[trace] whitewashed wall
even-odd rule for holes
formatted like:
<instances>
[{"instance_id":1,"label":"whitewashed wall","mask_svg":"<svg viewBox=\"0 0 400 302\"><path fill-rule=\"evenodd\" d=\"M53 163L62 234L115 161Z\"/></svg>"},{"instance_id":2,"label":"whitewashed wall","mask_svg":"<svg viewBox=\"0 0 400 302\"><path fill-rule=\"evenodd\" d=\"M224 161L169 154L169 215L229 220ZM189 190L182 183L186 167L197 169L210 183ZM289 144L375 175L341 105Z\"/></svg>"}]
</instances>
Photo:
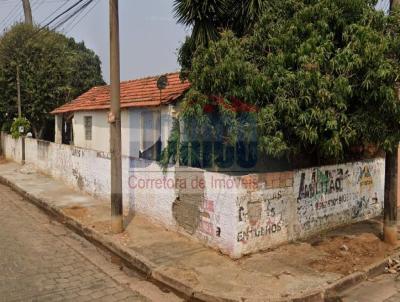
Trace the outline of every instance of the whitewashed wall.
<instances>
[{"instance_id":1,"label":"whitewashed wall","mask_svg":"<svg viewBox=\"0 0 400 302\"><path fill-rule=\"evenodd\" d=\"M145 215L151 220L169 229L193 238L234 258L238 258L243 255L269 248L294 240L301 239L335 227L374 217L382 213L383 205L385 164L383 158L339 165L285 172L235 176L184 167L171 167L164 173L159 165L155 162L123 156L123 183L124 207ZM110 158L109 153L30 139L26 139L26 162L33 164L41 171L63 181L70 186L88 193L100 199L110 200ZM12 139L11 136L2 134L2 147L6 157L16 161L21 160L21 141Z\"/></svg>"},{"instance_id":2,"label":"whitewashed wall","mask_svg":"<svg viewBox=\"0 0 400 302\"><path fill-rule=\"evenodd\" d=\"M161 114L161 135L162 147L165 148L172 128L172 115L173 105L168 106L163 106L155 108L139 108L121 109L121 127L122 149L122 154L126 156L139 157L140 144L142 133L142 128L141 115L143 111L154 110L160 110ZM108 110L94 110L92 111L84 111L74 113L73 124L74 146L104 152L109 152L109 141L110 139L108 119ZM85 140L84 117L87 116L92 116L92 140Z\"/></svg>"},{"instance_id":3,"label":"whitewashed wall","mask_svg":"<svg viewBox=\"0 0 400 302\"><path fill-rule=\"evenodd\" d=\"M131 158L127 166L123 165L128 181L123 183L128 186L124 188L124 192L129 192L129 197L131 208L138 212L146 215L150 220L161 223L168 228L176 229L176 224L173 218L172 211L172 205L176 198L175 191L176 182L175 177L175 168L171 167L164 173L157 162L145 160L139 160Z\"/></svg>"},{"instance_id":4,"label":"whitewashed wall","mask_svg":"<svg viewBox=\"0 0 400 302\"><path fill-rule=\"evenodd\" d=\"M73 125L74 145L78 147L100 151L105 152L109 152L110 148L109 142L110 138L110 133L108 121L108 111L104 110L98 110L94 111L74 112ZM121 126L122 148L122 154L128 156L129 154L129 114L129 110L121 110ZM92 140L85 140L84 116L92 116Z\"/></svg>"},{"instance_id":5,"label":"whitewashed wall","mask_svg":"<svg viewBox=\"0 0 400 302\"><path fill-rule=\"evenodd\" d=\"M22 154L22 144L21 139L16 140L11 137L11 135L5 135L2 131L1 133L1 148L6 157L14 160L19 163L21 162Z\"/></svg>"},{"instance_id":6,"label":"whitewashed wall","mask_svg":"<svg viewBox=\"0 0 400 302\"><path fill-rule=\"evenodd\" d=\"M377 159L331 166L326 166L281 173L273 173L250 175L242 179L242 183L247 191L238 195L236 207L237 213L237 233L233 255L235 257L295 240L303 239L330 229L382 215L384 195L384 178L385 164L384 159Z\"/></svg>"}]
</instances>

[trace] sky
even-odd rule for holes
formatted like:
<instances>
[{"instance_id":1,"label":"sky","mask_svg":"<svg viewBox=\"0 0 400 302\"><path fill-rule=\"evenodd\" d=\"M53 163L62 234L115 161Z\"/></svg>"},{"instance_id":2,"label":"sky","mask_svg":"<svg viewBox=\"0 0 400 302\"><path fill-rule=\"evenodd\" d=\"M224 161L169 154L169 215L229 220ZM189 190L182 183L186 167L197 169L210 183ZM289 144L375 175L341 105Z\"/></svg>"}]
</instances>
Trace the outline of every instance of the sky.
<instances>
[{"instance_id":1,"label":"sky","mask_svg":"<svg viewBox=\"0 0 400 302\"><path fill-rule=\"evenodd\" d=\"M177 50L190 30L175 22L172 9L173 0L119 0L120 6L120 39L121 61L121 80L129 80L141 77L161 74L178 70L179 66L177 62ZM78 41L84 41L87 47L94 50L100 57L102 62L103 78L109 83L109 37L108 0L96 0L87 10L88 14L81 16L60 30L66 34L73 37ZM61 12L77 1L75 0L31 0L34 22L43 25L43 21L58 8L64 5L57 13ZM0 31L17 21L23 19L23 14L21 0L0 0ZM377 7L384 10L388 8L389 0L379 0Z\"/></svg>"},{"instance_id":2,"label":"sky","mask_svg":"<svg viewBox=\"0 0 400 302\"><path fill-rule=\"evenodd\" d=\"M179 70L179 66L177 62L177 50L190 30L178 24L174 19L172 8L173 0L119 0L120 10L120 40L121 62L121 80L129 80L142 77L161 74ZM96 0L87 10L88 14L84 17L84 13L72 23L60 30L69 36L73 37L78 41L84 41L87 47L93 50L101 57L104 80L109 83L109 15L108 0ZM65 5L58 14L76 2L76 0L31 0L34 22L40 24L60 6ZM21 0L0 0L0 30L19 20L22 20L23 16Z\"/></svg>"}]
</instances>

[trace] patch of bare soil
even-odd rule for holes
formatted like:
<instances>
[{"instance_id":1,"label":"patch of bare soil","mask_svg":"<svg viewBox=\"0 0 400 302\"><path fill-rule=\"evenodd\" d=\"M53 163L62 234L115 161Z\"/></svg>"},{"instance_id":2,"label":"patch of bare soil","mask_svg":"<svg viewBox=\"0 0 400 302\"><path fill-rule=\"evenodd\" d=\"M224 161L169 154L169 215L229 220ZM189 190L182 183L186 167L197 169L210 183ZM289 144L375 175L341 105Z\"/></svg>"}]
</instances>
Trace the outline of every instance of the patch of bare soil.
<instances>
[{"instance_id":1,"label":"patch of bare soil","mask_svg":"<svg viewBox=\"0 0 400 302\"><path fill-rule=\"evenodd\" d=\"M104 234L111 234L111 226L110 221L96 221L92 223L91 224L92 228L93 228L97 231Z\"/></svg>"},{"instance_id":2,"label":"patch of bare soil","mask_svg":"<svg viewBox=\"0 0 400 302\"><path fill-rule=\"evenodd\" d=\"M68 208L64 208L63 211L67 216L74 218L78 220L83 224L94 229L99 232L105 234L111 234L111 225L109 219L104 220L99 216L97 212L93 211L93 208L88 208L77 205Z\"/></svg>"},{"instance_id":3,"label":"patch of bare soil","mask_svg":"<svg viewBox=\"0 0 400 302\"><path fill-rule=\"evenodd\" d=\"M0 164L5 164L7 161L3 156L0 156Z\"/></svg>"},{"instance_id":4,"label":"patch of bare soil","mask_svg":"<svg viewBox=\"0 0 400 302\"><path fill-rule=\"evenodd\" d=\"M329 272L340 273L346 275L360 270L373 263L390 255L390 253L394 248L381 241L375 234L369 233L365 233L354 236L338 236L325 238L319 242L313 244L316 249L323 252L327 255L325 259L314 260L309 264L312 268L322 272Z\"/></svg>"},{"instance_id":5,"label":"patch of bare soil","mask_svg":"<svg viewBox=\"0 0 400 302\"><path fill-rule=\"evenodd\" d=\"M79 220L82 220L88 216L88 209L80 206L75 206L68 208L64 208L63 211L66 215L71 217L76 218Z\"/></svg>"},{"instance_id":6,"label":"patch of bare soil","mask_svg":"<svg viewBox=\"0 0 400 302\"><path fill-rule=\"evenodd\" d=\"M124 232L123 233L114 235L114 238L118 240L118 242L124 246L128 246L131 242L131 241L127 232L126 231Z\"/></svg>"}]
</instances>

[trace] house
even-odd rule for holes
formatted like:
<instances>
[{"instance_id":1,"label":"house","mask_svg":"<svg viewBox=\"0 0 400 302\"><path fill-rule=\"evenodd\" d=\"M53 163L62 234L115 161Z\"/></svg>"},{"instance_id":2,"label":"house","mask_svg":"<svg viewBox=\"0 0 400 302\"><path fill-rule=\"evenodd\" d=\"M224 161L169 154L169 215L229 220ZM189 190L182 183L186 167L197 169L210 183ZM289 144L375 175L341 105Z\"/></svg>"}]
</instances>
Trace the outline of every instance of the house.
<instances>
[{"instance_id":1,"label":"house","mask_svg":"<svg viewBox=\"0 0 400 302\"><path fill-rule=\"evenodd\" d=\"M166 87L160 90L157 81L161 77L157 76L121 82L121 119L122 155L139 158L155 159L166 145L172 128L173 118L176 114L176 105L190 86L189 82L180 80L179 73L171 73L166 75ZM94 87L74 100L56 109L51 113L55 115L55 142L74 145L80 147L106 152L110 151L109 140L109 134L108 113L110 109L110 85L98 87Z\"/></svg>"}]
</instances>

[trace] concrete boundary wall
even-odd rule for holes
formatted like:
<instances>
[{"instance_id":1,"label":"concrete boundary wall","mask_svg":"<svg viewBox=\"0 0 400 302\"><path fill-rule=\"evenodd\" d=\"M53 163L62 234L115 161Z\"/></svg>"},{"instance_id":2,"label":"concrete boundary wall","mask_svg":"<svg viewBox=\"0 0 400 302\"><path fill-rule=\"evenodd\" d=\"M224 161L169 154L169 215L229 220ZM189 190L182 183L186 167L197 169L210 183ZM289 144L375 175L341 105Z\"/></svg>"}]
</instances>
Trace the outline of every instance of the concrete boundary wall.
<instances>
[{"instance_id":1,"label":"concrete boundary wall","mask_svg":"<svg viewBox=\"0 0 400 302\"><path fill-rule=\"evenodd\" d=\"M327 230L382 215L384 195L384 178L385 164L384 159L378 158L376 159L331 166L326 166L281 173L270 173L247 176L247 190L240 195L237 201L237 231L235 255L241 255L264 249L287 242L303 239Z\"/></svg>"},{"instance_id":2,"label":"concrete boundary wall","mask_svg":"<svg viewBox=\"0 0 400 302\"><path fill-rule=\"evenodd\" d=\"M124 207L147 216L151 220L168 228L195 239L234 258L296 240L303 239L323 231L380 215L383 208L385 163L382 158L331 166L326 166L294 171L236 176L185 167L170 167L165 173L156 162L133 158L123 157L123 185ZM63 181L69 186L92 195L100 200L109 200L110 184L110 157L109 153L63 145L27 138L26 143L26 163L33 165L41 172ZM17 162L21 162L21 142L2 132L1 139L2 149L6 158Z\"/></svg>"}]
</instances>

